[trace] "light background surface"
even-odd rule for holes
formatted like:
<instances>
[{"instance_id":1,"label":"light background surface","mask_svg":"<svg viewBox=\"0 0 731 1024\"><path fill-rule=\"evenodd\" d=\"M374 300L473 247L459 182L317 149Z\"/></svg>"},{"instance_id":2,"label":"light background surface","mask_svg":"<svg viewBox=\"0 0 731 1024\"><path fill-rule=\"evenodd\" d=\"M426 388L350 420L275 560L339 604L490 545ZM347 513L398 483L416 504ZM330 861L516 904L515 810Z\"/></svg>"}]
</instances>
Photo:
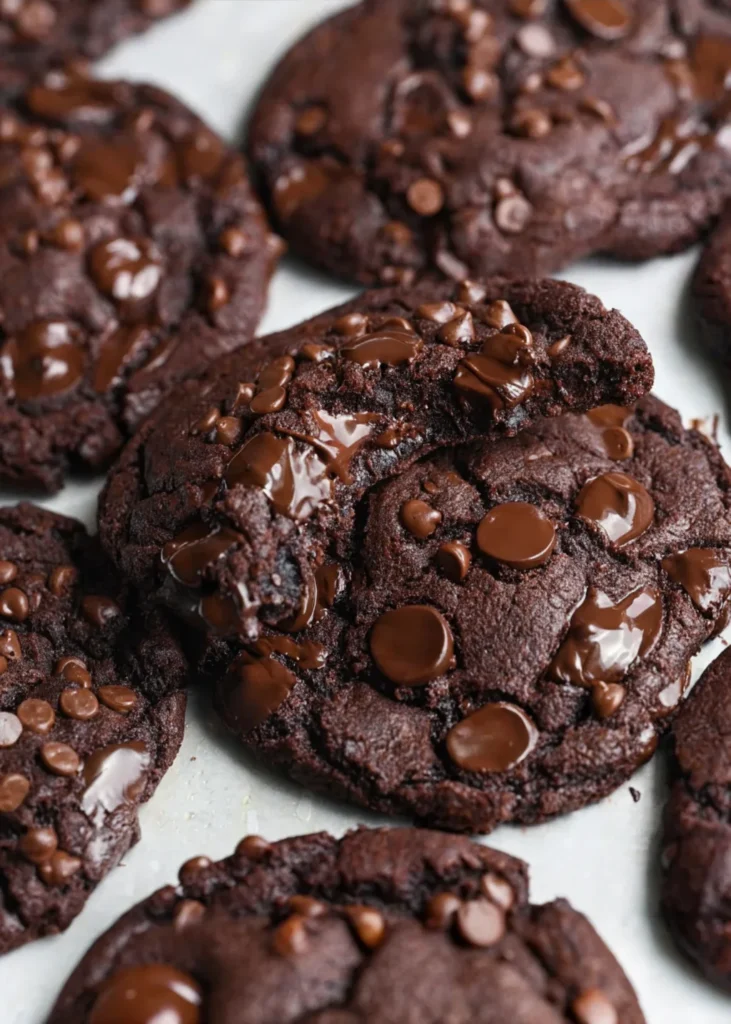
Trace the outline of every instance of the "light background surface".
<instances>
[{"instance_id":1,"label":"light background surface","mask_svg":"<svg viewBox=\"0 0 731 1024\"><path fill-rule=\"evenodd\" d=\"M191 696L185 741L178 759L141 815L142 840L94 893L81 916L64 935L32 944L0 960L0 1023L5 1024L42 1024L64 980L91 942L134 902L175 879L178 866L191 855L225 856L245 833L256 832L272 839L323 829L339 834L358 823L379 824L386 820L311 794L252 765L223 734L202 693ZM602 803L550 824L526 829L503 827L490 837L490 843L529 861L534 903L565 895L590 918L617 955L637 989L649 1024L730 1024L731 998L714 992L673 951L657 914L658 833L665 794L666 759L660 754L631 781L643 796L635 805L626 785ZM152 81L177 93L227 138L239 137L250 105L269 69L306 27L343 5L343 0L198 0L190 10L117 49L99 68L104 75ZM656 361L656 394L682 411L684 419L721 417L719 437L727 457L731 458L731 440L721 376L698 349L687 305L687 288L697 252L632 267L595 259L572 267L564 276L598 294L608 307L618 307L642 332ZM274 280L262 332L283 328L351 296L353 290L287 259ZM45 505L93 524L99 483L71 484ZM710 644L696 660L694 678L720 652L723 639ZM2 501L15 501L22 495L2 493Z\"/></svg>"}]
</instances>

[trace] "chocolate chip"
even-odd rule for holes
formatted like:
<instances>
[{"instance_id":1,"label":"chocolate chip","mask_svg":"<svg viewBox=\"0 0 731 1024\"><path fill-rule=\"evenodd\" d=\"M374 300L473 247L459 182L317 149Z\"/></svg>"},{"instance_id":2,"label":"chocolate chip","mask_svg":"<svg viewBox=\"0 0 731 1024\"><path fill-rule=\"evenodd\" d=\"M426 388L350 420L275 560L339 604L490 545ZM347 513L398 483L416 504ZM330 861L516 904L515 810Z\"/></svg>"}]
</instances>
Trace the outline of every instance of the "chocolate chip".
<instances>
[{"instance_id":1,"label":"chocolate chip","mask_svg":"<svg viewBox=\"0 0 731 1024\"><path fill-rule=\"evenodd\" d=\"M48 585L49 589L54 596L59 597L63 595L75 582L78 576L77 570L71 566L56 566L50 574Z\"/></svg>"},{"instance_id":2,"label":"chocolate chip","mask_svg":"<svg viewBox=\"0 0 731 1024\"><path fill-rule=\"evenodd\" d=\"M18 773L11 773L0 776L0 813L11 813L22 805L30 789L30 780L23 775Z\"/></svg>"},{"instance_id":3,"label":"chocolate chip","mask_svg":"<svg viewBox=\"0 0 731 1024\"><path fill-rule=\"evenodd\" d=\"M78 754L69 745L59 742L48 742L41 747L40 756L45 766L51 773L61 776L68 777L76 775L81 763Z\"/></svg>"},{"instance_id":4,"label":"chocolate chip","mask_svg":"<svg viewBox=\"0 0 731 1024\"><path fill-rule=\"evenodd\" d=\"M517 318L514 313L508 302L504 300L495 300L485 307L481 315L481 319L487 324L497 329L501 330L507 326L517 323Z\"/></svg>"},{"instance_id":5,"label":"chocolate chip","mask_svg":"<svg viewBox=\"0 0 731 1024\"><path fill-rule=\"evenodd\" d=\"M274 950L279 954L286 957L299 955L305 952L309 945L305 919L295 913L281 924L280 924L274 933L273 942Z\"/></svg>"},{"instance_id":6,"label":"chocolate chip","mask_svg":"<svg viewBox=\"0 0 731 1024\"><path fill-rule=\"evenodd\" d=\"M81 608L84 616L92 625L102 628L120 615L120 609L116 602L110 598L96 595L87 595L82 599Z\"/></svg>"},{"instance_id":7,"label":"chocolate chip","mask_svg":"<svg viewBox=\"0 0 731 1024\"><path fill-rule=\"evenodd\" d=\"M482 876L480 883L480 887L484 895L503 910L507 912L512 908L515 902L515 892L510 883L500 876L493 873L488 873Z\"/></svg>"},{"instance_id":8,"label":"chocolate chip","mask_svg":"<svg viewBox=\"0 0 731 1024\"><path fill-rule=\"evenodd\" d=\"M371 652L380 670L393 682L401 686L420 686L441 675L449 669L453 655L453 637L448 623L437 609L424 605L402 606L386 613L379 618L373 628L370 640Z\"/></svg>"},{"instance_id":9,"label":"chocolate chip","mask_svg":"<svg viewBox=\"0 0 731 1024\"><path fill-rule=\"evenodd\" d=\"M14 562L3 560L0 563L0 584L7 584L17 577L18 569Z\"/></svg>"},{"instance_id":10,"label":"chocolate chip","mask_svg":"<svg viewBox=\"0 0 731 1024\"><path fill-rule=\"evenodd\" d=\"M427 927L436 930L445 930L451 927L455 917L463 902L453 893L440 893L431 898L426 906L425 917L425 923Z\"/></svg>"},{"instance_id":11,"label":"chocolate chip","mask_svg":"<svg viewBox=\"0 0 731 1024\"><path fill-rule=\"evenodd\" d=\"M71 855L64 851L58 850L38 865L38 872L43 881L48 885L62 886L66 885L82 866L82 862L80 858Z\"/></svg>"},{"instance_id":12,"label":"chocolate chip","mask_svg":"<svg viewBox=\"0 0 731 1024\"><path fill-rule=\"evenodd\" d=\"M21 649L18 637L14 630L9 629L0 633L0 654L9 661L21 660Z\"/></svg>"},{"instance_id":13,"label":"chocolate chip","mask_svg":"<svg viewBox=\"0 0 731 1024\"><path fill-rule=\"evenodd\" d=\"M610 41L622 38L630 31L632 20L631 13L624 0L563 0L573 17L587 32L601 39Z\"/></svg>"},{"instance_id":14,"label":"chocolate chip","mask_svg":"<svg viewBox=\"0 0 731 1024\"><path fill-rule=\"evenodd\" d=\"M179 870L178 875L181 885L186 886L196 882L195 876L210 868L213 863L211 859L205 856L197 856L188 860L182 864Z\"/></svg>"},{"instance_id":15,"label":"chocolate chip","mask_svg":"<svg viewBox=\"0 0 731 1024\"><path fill-rule=\"evenodd\" d=\"M24 621L28 616L30 609L28 597L22 590L12 587L5 590L0 593L0 615L4 616L18 622Z\"/></svg>"},{"instance_id":16,"label":"chocolate chip","mask_svg":"<svg viewBox=\"0 0 731 1024\"><path fill-rule=\"evenodd\" d=\"M219 238L219 243L224 251L230 256L234 258L240 258L246 251L249 244L249 239L245 231L234 226L231 226L223 230Z\"/></svg>"},{"instance_id":17,"label":"chocolate chip","mask_svg":"<svg viewBox=\"0 0 731 1024\"><path fill-rule=\"evenodd\" d=\"M469 572L472 558L469 549L463 544L456 541L449 541L441 545L436 556L437 564L444 574L454 582L461 582Z\"/></svg>"},{"instance_id":18,"label":"chocolate chip","mask_svg":"<svg viewBox=\"0 0 731 1024\"><path fill-rule=\"evenodd\" d=\"M88 721L97 716L99 709L99 703L97 697L88 689L74 689L70 688L62 691L59 700L60 707L64 714L73 719L81 721Z\"/></svg>"},{"instance_id":19,"label":"chocolate chip","mask_svg":"<svg viewBox=\"0 0 731 1024\"><path fill-rule=\"evenodd\" d=\"M499 89L499 82L497 76L492 72L479 67L467 66L462 73L462 82L464 90L474 102L483 102L496 96Z\"/></svg>"},{"instance_id":20,"label":"chocolate chip","mask_svg":"<svg viewBox=\"0 0 731 1024\"><path fill-rule=\"evenodd\" d=\"M322 106L310 106L302 111L298 116L295 123L296 131L301 135L310 136L315 134L323 129L327 121L327 112Z\"/></svg>"},{"instance_id":21,"label":"chocolate chip","mask_svg":"<svg viewBox=\"0 0 731 1024\"><path fill-rule=\"evenodd\" d=\"M401 508L400 513L401 520L404 526L412 535L421 540L428 538L435 532L442 520L442 514L427 503L417 498L404 503Z\"/></svg>"},{"instance_id":22,"label":"chocolate chip","mask_svg":"<svg viewBox=\"0 0 731 1024\"><path fill-rule=\"evenodd\" d=\"M261 837L256 835L249 835L240 841L235 850L236 855L242 856L251 861L258 862L266 859L273 849L273 845Z\"/></svg>"},{"instance_id":23,"label":"chocolate chip","mask_svg":"<svg viewBox=\"0 0 731 1024\"><path fill-rule=\"evenodd\" d=\"M21 838L19 842L19 849L22 855L29 861L35 864L40 864L52 857L58 846L58 838L54 829L50 827L40 828L29 829Z\"/></svg>"},{"instance_id":24,"label":"chocolate chip","mask_svg":"<svg viewBox=\"0 0 731 1024\"><path fill-rule=\"evenodd\" d=\"M411 183L407 190L406 197L411 208L421 216L434 216L442 209L445 199L442 187L437 181L427 178L421 178Z\"/></svg>"},{"instance_id":25,"label":"chocolate chip","mask_svg":"<svg viewBox=\"0 0 731 1024\"><path fill-rule=\"evenodd\" d=\"M610 718L618 709L623 702L626 695L626 690L624 686L614 683L607 683L599 681L592 689L592 703L597 716L603 720Z\"/></svg>"},{"instance_id":26,"label":"chocolate chip","mask_svg":"<svg viewBox=\"0 0 731 1024\"><path fill-rule=\"evenodd\" d=\"M504 197L496 205L494 214L496 226L505 234L519 234L525 229L531 219L533 212L533 208L529 201L521 194L518 193Z\"/></svg>"},{"instance_id":27,"label":"chocolate chip","mask_svg":"<svg viewBox=\"0 0 731 1024\"><path fill-rule=\"evenodd\" d=\"M231 297L229 288L225 280L220 277L211 277L206 281L207 297L207 306L208 310L211 314L215 313L229 303Z\"/></svg>"},{"instance_id":28,"label":"chocolate chip","mask_svg":"<svg viewBox=\"0 0 731 1024\"><path fill-rule=\"evenodd\" d=\"M516 34L516 41L521 50L528 56L540 59L549 58L555 51L555 44L552 34L545 25L537 23L523 25Z\"/></svg>"},{"instance_id":29,"label":"chocolate chip","mask_svg":"<svg viewBox=\"0 0 731 1024\"><path fill-rule=\"evenodd\" d=\"M645 487L638 481L623 473L612 472L601 475L587 482L579 493L576 502L576 514L600 527L610 541L618 548L623 548L646 532L654 522L655 508L653 499Z\"/></svg>"},{"instance_id":30,"label":"chocolate chip","mask_svg":"<svg viewBox=\"0 0 731 1024\"><path fill-rule=\"evenodd\" d=\"M602 991L596 987L582 992L572 1003L571 1010L578 1024L619 1024L619 1016L617 1011Z\"/></svg>"},{"instance_id":31,"label":"chocolate chip","mask_svg":"<svg viewBox=\"0 0 731 1024\"><path fill-rule=\"evenodd\" d=\"M123 714L129 713L137 703L138 697L137 693L129 687L121 685L108 685L99 687L98 694L100 700L105 706L114 711Z\"/></svg>"},{"instance_id":32,"label":"chocolate chip","mask_svg":"<svg viewBox=\"0 0 731 1024\"><path fill-rule=\"evenodd\" d=\"M546 80L549 85L562 91L574 91L580 89L585 81L585 75L572 57L568 56L556 62L546 73Z\"/></svg>"},{"instance_id":33,"label":"chocolate chip","mask_svg":"<svg viewBox=\"0 0 731 1024\"><path fill-rule=\"evenodd\" d=\"M293 912L304 918L316 918L324 916L328 911L328 906L321 901L309 896L296 894L291 897L288 902L289 909Z\"/></svg>"},{"instance_id":34,"label":"chocolate chip","mask_svg":"<svg viewBox=\"0 0 731 1024\"><path fill-rule=\"evenodd\" d=\"M532 108L518 111L513 116L510 123L510 131L519 136L534 139L545 137L552 131L552 120L547 112Z\"/></svg>"},{"instance_id":35,"label":"chocolate chip","mask_svg":"<svg viewBox=\"0 0 731 1024\"><path fill-rule=\"evenodd\" d=\"M554 525L535 505L525 502L509 502L494 507L482 520L477 531L477 544L481 551L490 558L516 569L525 570L545 564L550 558L556 543L556 530Z\"/></svg>"},{"instance_id":36,"label":"chocolate chip","mask_svg":"<svg viewBox=\"0 0 731 1024\"><path fill-rule=\"evenodd\" d=\"M176 905L173 915L173 922L176 931L182 931L200 921L205 914L206 909L204 904L196 900L186 899L181 901Z\"/></svg>"},{"instance_id":37,"label":"chocolate chip","mask_svg":"<svg viewBox=\"0 0 731 1024\"><path fill-rule=\"evenodd\" d=\"M547 7L547 0L509 0L509 7L510 11L514 16L526 19L542 17L546 13Z\"/></svg>"},{"instance_id":38,"label":"chocolate chip","mask_svg":"<svg viewBox=\"0 0 731 1024\"><path fill-rule=\"evenodd\" d=\"M92 679L84 663L81 659L74 657L63 657L57 662L54 668L54 674L63 676L68 682L73 683L85 688L91 687Z\"/></svg>"},{"instance_id":39,"label":"chocolate chip","mask_svg":"<svg viewBox=\"0 0 731 1024\"><path fill-rule=\"evenodd\" d=\"M369 949L374 949L384 940L386 931L385 920L382 913L374 908L366 906L349 906L345 908L345 913L360 942Z\"/></svg>"},{"instance_id":40,"label":"chocolate chip","mask_svg":"<svg viewBox=\"0 0 731 1024\"><path fill-rule=\"evenodd\" d=\"M499 907L485 899L480 898L462 904L456 912L456 921L458 930L463 939L471 945L480 948L488 948L498 943L504 936L506 927L504 914Z\"/></svg>"},{"instance_id":41,"label":"chocolate chip","mask_svg":"<svg viewBox=\"0 0 731 1024\"><path fill-rule=\"evenodd\" d=\"M51 731L55 723L55 713L49 702L40 699L28 698L21 703L17 709L17 714L24 728L37 734L44 735Z\"/></svg>"},{"instance_id":42,"label":"chocolate chip","mask_svg":"<svg viewBox=\"0 0 731 1024\"><path fill-rule=\"evenodd\" d=\"M506 772L515 767L529 755L536 745L539 733L532 721L522 709L515 705L505 702L495 702L484 706L454 726L447 735L446 742L447 750L452 761L467 772Z\"/></svg>"}]
</instances>

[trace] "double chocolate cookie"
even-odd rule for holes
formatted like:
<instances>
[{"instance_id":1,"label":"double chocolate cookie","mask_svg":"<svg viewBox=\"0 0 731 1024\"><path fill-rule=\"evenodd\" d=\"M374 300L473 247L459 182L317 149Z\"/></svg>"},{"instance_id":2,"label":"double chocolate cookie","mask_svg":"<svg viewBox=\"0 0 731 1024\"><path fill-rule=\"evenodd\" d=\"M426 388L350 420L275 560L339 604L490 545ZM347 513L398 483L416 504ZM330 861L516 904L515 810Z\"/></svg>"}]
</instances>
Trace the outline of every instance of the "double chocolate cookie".
<instances>
[{"instance_id":1,"label":"double chocolate cookie","mask_svg":"<svg viewBox=\"0 0 731 1024\"><path fill-rule=\"evenodd\" d=\"M704 248L693 279L692 290L696 313L704 342L713 355L728 365L731 361L731 203Z\"/></svg>"},{"instance_id":2,"label":"double chocolate cookie","mask_svg":"<svg viewBox=\"0 0 731 1024\"><path fill-rule=\"evenodd\" d=\"M183 105L155 87L56 73L25 91L0 117L0 480L58 489L68 468L102 468L163 395L189 373L200 372L207 359L247 342L259 318L278 246L250 189L243 160Z\"/></svg>"},{"instance_id":3,"label":"double chocolate cookie","mask_svg":"<svg viewBox=\"0 0 731 1024\"><path fill-rule=\"evenodd\" d=\"M299 326L257 342L218 362L202 379L180 387L136 436L110 475L99 506L102 541L128 578L215 631L257 636L262 626L296 621L331 551L349 558L359 527L359 503L368 490L435 448L476 438L514 434L539 418L572 409L585 410L609 401L628 403L648 390L654 377L650 357L640 336L618 312L608 310L580 288L556 281L509 282L498 280L482 283L422 282L416 290L376 290Z\"/></svg>"},{"instance_id":4,"label":"double chocolate cookie","mask_svg":"<svg viewBox=\"0 0 731 1024\"><path fill-rule=\"evenodd\" d=\"M286 55L263 91L250 128L249 152L263 179L276 223L298 252L331 271L367 283L405 283L427 267L457 278L497 273L544 274L589 252L604 251L625 259L640 259L680 249L695 240L731 192L731 156L727 143L730 107L731 12L725 3L666 0L367 0L319 25Z\"/></svg>"},{"instance_id":5,"label":"double chocolate cookie","mask_svg":"<svg viewBox=\"0 0 731 1024\"><path fill-rule=\"evenodd\" d=\"M0 92L15 89L52 65L81 57L96 59L100 57L117 42L186 7L191 0L5 0L0 7Z\"/></svg>"},{"instance_id":6,"label":"double chocolate cookie","mask_svg":"<svg viewBox=\"0 0 731 1024\"><path fill-rule=\"evenodd\" d=\"M675 753L673 788L665 814L662 895L663 913L678 944L711 980L727 989L731 989L731 807L729 784L731 777L731 652L726 651L708 669L677 716L672 729ZM727 586L728 578L716 570L716 586Z\"/></svg>"},{"instance_id":7,"label":"double chocolate cookie","mask_svg":"<svg viewBox=\"0 0 731 1024\"><path fill-rule=\"evenodd\" d=\"M26 504L0 511L0 771L0 953L67 927L81 910L90 892L138 838L137 806L149 798L180 747L184 722L186 663L174 633L160 612L142 614L80 523Z\"/></svg>"},{"instance_id":8,"label":"double chocolate cookie","mask_svg":"<svg viewBox=\"0 0 731 1024\"><path fill-rule=\"evenodd\" d=\"M650 385L650 360L631 325L581 290L562 282L496 282L480 285L425 284L416 292L378 292L228 357L158 410L127 449L108 481L99 509L102 539L126 574L209 633L202 633L201 669L215 681L218 709L247 745L303 781L386 811L405 812L448 827L487 830L504 820L534 821L581 805L611 790L651 754L662 719L679 699L688 659L714 627L721 600L703 613L655 561L691 546L731 547L726 468L714 447L682 429L676 416L660 404L554 419L527 429L540 415L596 406L604 397L627 401ZM431 450L484 435L493 441L427 458Z\"/></svg>"},{"instance_id":9,"label":"double chocolate cookie","mask_svg":"<svg viewBox=\"0 0 731 1024\"><path fill-rule=\"evenodd\" d=\"M264 1024L372 1024L387 1021L421 1024L570 1024L644 1024L644 1017L628 979L588 921L562 899L540 907L529 903L526 865L512 857L457 837L425 831L387 830L353 832L340 841L322 833L271 844L253 835L243 840L232 857L215 864L202 856L182 865L179 886L162 889L122 917L90 950L68 982L48 1020L48 1024L149 1024L160 1019L181 1024L221 1024L230 1021Z\"/></svg>"}]
</instances>

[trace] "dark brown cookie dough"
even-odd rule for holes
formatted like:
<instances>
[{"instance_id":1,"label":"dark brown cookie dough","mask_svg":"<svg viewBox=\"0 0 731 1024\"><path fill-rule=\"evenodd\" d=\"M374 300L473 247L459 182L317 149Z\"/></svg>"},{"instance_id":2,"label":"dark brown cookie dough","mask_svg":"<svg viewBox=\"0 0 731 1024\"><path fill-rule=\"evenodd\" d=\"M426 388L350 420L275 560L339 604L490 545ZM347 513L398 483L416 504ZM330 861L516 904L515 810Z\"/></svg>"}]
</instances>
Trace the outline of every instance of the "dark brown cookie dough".
<instances>
[{"instance_id":1,"label":"dark brown cookie dough","mask_svg":"<svg viewBox=\"0 0 731 1024\"><path fill-rule=\"evenodd\" d=\"M174 632L160 612L141 614L132 596L124 591L96 543L77 522L26 504L0 511L0 759L0 953L66 928L81 910L90 892L138 838L137 807L151 796L180 746L184 724L186 664Z\"/></svg>"},{"instance_id":2,"label":"dark brown cookie dough","mask_svg":"<svg viewBox=\"0 0 731 1024\"><path fill-rule=\"evenodd\" d=\"M77 467L102 468L163 395L185 376L200 371L206 360L249 340L261 313L277 247L247 180L244 162L182 104L155 87L53 74L0 113L0 479L50 490L60 487L65 471Z\"/></svg>"},{"instance_id":3,"label":"dark brown cookie dough","mask_svg":"<svg viewBox=\"0 0 731 1024\"><path fill-rule=\"evenodd\" d=\"M95 59L100 57L116 43L147 28L152 24L188 6L191 0L5 0L0 6L0 91L14 90L52 65L80 57Z\"/></svg>"},{"instance_id":4,"label":"dark brown cookie dough","mask_svg":"<svg viewBox=\"0 0 731 1024\"><path fill-rule=\"evenodd\" d=\"M300 254L333 272L367 283L406 283L424 268L437 268L451 277L544 274L590 252L603 251L625 259L641 259L689 246L719 211L731 191L731 155L727 146L731 57L731 11L718 3L647 0L368 0L320 24L285 56L262 92L249 132L249 153L263 180L277 225Z\"/></svg>"},{"instance_id":5,"label":"dark brown cookie dough","mask_svg":"<svg viewBox=\"0 0 731 1024\"><path fill-rule=\"evenodd\" d=\"M200 857L182 866L179 886L162 889L125 915L92 947L69 980L47 1024L118 1024L120 1002L127 1007L126 1022L149 1024L160 1015L182 1024L250 1024L380 1024L385 1020L421 1024L473 1024L644 1024L644 1017L628 979L589 922L563 899L540 907L529 903L526 865L512 857L457 837L422 830L359 830L338 841L323 833L270 844L254 835L242 840L233 856L216 864Z\"/></svg>"},{"instance_id":6,"label":"dark brown cookie dough","mask_svg":"<svg viewBox=\"0 0 731 1024\"><path fill-rule=\"evenodd\" d=\"M675 751L674 778L670 799L665 812L663 853L662 910L677 943L713 983L731 990L731 800L731 651L726 651L707 670L678 715L672 730Z\"/></svg>"},{"instance_id":7,"label":"dark brown cookie dough","mask_svg":"<svg viewBox=\"0 0 731 1024\"><path fill-rule=\"evenodd\" d=\"M317 572L337 550L348 560L358 533L364 493L433 449L474 438L515 434L542 416L590 408L609 401L627 403L648 390L652 380L652 363L642 340L627 321L581 289L557 281L493 282L478 285L423 281L415 290L377 290L276 336L266 338L217 363L204 378L181 387L141 430L109 477L99 508L102 540L125 575L186 614L220 632L238 630L255 639L263 623L274 626L297 618Z\"/></svg>"}]
</instances>

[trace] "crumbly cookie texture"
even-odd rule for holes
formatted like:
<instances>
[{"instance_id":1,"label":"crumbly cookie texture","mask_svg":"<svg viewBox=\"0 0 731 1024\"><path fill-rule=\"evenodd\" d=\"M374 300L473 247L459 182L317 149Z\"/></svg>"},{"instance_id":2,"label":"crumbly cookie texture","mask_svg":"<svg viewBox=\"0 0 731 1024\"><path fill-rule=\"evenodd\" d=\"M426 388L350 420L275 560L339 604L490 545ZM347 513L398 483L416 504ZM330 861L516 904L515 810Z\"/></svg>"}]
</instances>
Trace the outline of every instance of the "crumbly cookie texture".
<instances>
[{"instance_id":1,"label":"crumbly cookie texture","mask_svg":"<svg viewBox=\"0 0 731 1024\"><path fill-rule=\"evenodd\" d=\"M299 253L332 272L370 284L408 283L416 273L435 268L454 278L500 273L513 276L548 273L590 252L601 251L632 261L678 250L694 242L721 209L731 189L731 157L727 143L731 54L731 16L727 3L654 0L367 0L319 25L288 52L264 88L250 127L248 149L266 185L269 206L278 226Z\"/></svg>"},{"instance_id":2,"label":"crumbly cookie texture","mask_svg":"<svg viewBox=\"0 0 731 1024\"><path fill-rule=\"evenodd\" d=\"M54 491L70 468L102 469L158 401L187 375L201 372L207 360L249 340L260 316L279 247L248 182L244 161L188 109L157 87L123 82L98 81L71 72L50 74L0 110L0 209L3 215L0 248L0 480Z\"/></svg>"},{"instance_id":3,"label":"crumbly cookie texture","mask_svg":"<svg viewBox=\"0 0 731 1024\"><path fill-rule=\"evenodd\" d=\"M187 664L171 624L161 612L142 611L120 582L96 543L78 522L26 504L0 512L0 766L0 953L66 928L81 911L89 894L138 838L137 807L150 797L177 752L183 734Z\"/></svg>"},{"instance_id":4,"label":"crumbly cookie texture","mask_svg":"<svg viewBox=\"0 0 731 1024\"><path fill-rule=\"evenodd\" d=\"M179 886L163 889L128 913L92 947L69 980L47 1024L117 1024L120 1003L135 1021L150 1021L158 1015L189 1024L222 1024L230 1020L263 1024L372 1024L388 1021L527 1024L645 1024L635 994L617 962L586 919L562 900L539 907L529 904L526 866L514 858L459 837L413 829L357 831L338 841L323 833L271 844L253 835L241 841L233 857L215 864L201 856L182 866Z\"/></svg>"}]
</instances>

